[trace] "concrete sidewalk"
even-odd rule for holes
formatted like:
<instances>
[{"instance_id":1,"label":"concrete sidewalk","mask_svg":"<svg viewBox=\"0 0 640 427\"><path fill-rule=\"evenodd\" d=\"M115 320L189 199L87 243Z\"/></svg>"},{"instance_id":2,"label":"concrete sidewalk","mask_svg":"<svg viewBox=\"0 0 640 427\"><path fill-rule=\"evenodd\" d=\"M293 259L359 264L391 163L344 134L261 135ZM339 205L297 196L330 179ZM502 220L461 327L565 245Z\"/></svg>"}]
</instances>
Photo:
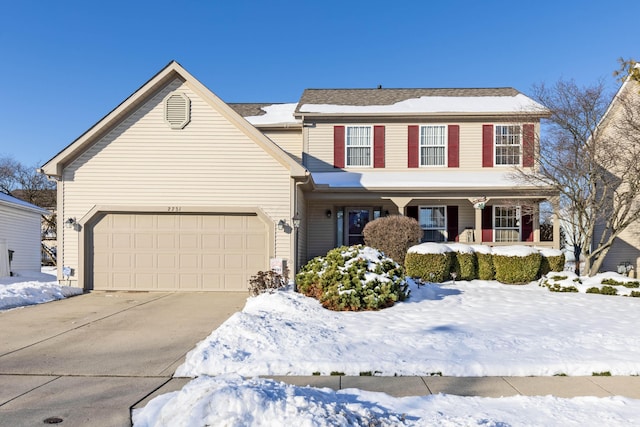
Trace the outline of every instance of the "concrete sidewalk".
<instances>
[{"instance_id":1,"label":"concrete sidewalk","mask_svg":"<svg viewBox=\"0 0 640 427\"><path fill-rule=\"evenodd\" d=\"M303 387L307 386L337 390L353 388L369 391L385 393L395 397L419 396L442 393L462 396L503 397L519 395L530 396L540 396L551 395L563 398L586 396L604 397L611 396L623 396L640 400L640 376L601 377L597 376L581 377L442 377L434 376L424 377L416 376L406 377L340 376L271 376L264 377L289 384ZM192 379L188 378L173 378L154 393L137 404L135 408L143 407L155 396L179 390Z\"/></svg>"},{"instance_id":2,"label":"concrete sidewalk","mask_svg":"<svg viewBox=\"0 0 640 427\"><path fill-rule=\"evenodd\" d=\"M45 420L62 420L61 426L130 426L130 407L170 380L177 367L184 361L185 355L231 315L242 309L247 297L246 293L161 293L94 292L84 295L45 304L0 312L0 426L32 426L46 424Z\"/></svg>"}]
</instances>

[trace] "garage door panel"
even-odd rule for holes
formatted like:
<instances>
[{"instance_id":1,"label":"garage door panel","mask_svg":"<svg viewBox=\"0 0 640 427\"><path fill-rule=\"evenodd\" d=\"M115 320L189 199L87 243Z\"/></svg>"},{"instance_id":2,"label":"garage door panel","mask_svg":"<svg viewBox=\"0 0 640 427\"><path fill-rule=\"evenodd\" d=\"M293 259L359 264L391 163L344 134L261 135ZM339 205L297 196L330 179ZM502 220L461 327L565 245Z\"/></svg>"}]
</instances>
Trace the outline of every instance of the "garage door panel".
<instances>
[{"instance_id":1,"label":"garage door panel","mask_svg":"<svg viewBox=\"0 0 640 427\"><path fill-rule=\"evenodd\" d=\"M92 245L91 266L94 289L184 290L229 290L246 291L250 276L268 267L269 240L266 225L257 216L243 215L218 215L214 214L192 215L118 213L104 215L91 227L92 235L88 240Z\"/></svg>"}]
</instances>

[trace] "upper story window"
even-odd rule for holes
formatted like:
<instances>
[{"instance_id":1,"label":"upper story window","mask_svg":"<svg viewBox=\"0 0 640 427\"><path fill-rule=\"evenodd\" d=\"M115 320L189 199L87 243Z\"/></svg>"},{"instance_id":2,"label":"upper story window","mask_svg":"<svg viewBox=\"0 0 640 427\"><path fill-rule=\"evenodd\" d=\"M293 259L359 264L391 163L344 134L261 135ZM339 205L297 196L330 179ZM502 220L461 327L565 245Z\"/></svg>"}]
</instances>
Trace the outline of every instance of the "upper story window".
<instances>
[{"instance_id":1,"label":"upper story window","mask_svg":"<svg viewBox=\"0 0 640 427\"><path fill-rule=\"evenodd\" d=\"M522 141L522 133L520 125L495 125L495 165L521 165Z\"/></svg>"},{"instance_id":2,"label":"upper story window","mask_svg":"<svg viewBox=\"0 0 640 427\"><path fill-rule=\"evenodd\" d=\"M494 206L494 216L495 242L516 242L520 241L520 208L518 207Z\"/></svg>"},{"instance_id":3,"label":"upper story window","mask_svg":"<svg viewBox=\"0 0 640 427\"><path fill-rule=\"evenodd\" d=\"M442 242L446 241L446 206L421 206L419 209L419 222L421 227L424 231L423 237L423 241L428 242Z\"/></svg>"},{"instance_id":4,"label":"upper story window","mask_svg":"<svg viewBox=\"0 0 640 427\"><path fill-rule=\"evenodd\" d=\"M446 151L447 137L446 126L442 125L427 125L420 127L420 166L446 166Z\"/></svg>"},{"instance_id":5,"label":"upper story window","mask_svg":"<svg viewBox=\"0 0 640 427\"><path fill-rule=\"evenodd\" d=\"M345 143L346 147L346 167L370 167L372 163L372 128L369 126L347 126L346 129Z\"/></svg>"}]
</instances>

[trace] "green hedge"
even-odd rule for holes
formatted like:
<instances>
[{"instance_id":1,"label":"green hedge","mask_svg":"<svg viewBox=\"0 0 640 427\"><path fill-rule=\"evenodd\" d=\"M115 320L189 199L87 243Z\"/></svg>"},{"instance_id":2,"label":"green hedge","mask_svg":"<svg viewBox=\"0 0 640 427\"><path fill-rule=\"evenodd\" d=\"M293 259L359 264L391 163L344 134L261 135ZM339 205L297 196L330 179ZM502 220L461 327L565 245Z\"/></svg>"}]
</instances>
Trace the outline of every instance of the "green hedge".
<instances>
[{"instance_id":1,"label":"green hedge","mask_svg":"<svg viewBox=\"0 0 640 427\"><path fill-rule=\"evenodd\" d=\"M476 255L478 267L478 278L481 280L495 280L495 270L493 262L493 255L484 253L476 252Z\"/></svg>"},{"instance_id":2,"label":"green hedge","mask_svg":"<svg viewBox=\"0 0 640 427\"><path fill-rule=\"evenodd\" d=\"M453 252L449 252L437 254L425 254L410 252L405 256L405 268L407 276L420 278L427 281L440 283L450 279L451 268L453 264L455 256Z\"/></svg>"},{"instance_id":3,"label":"green hedge","mask_svg":"<svg viewBox=\"0 0 640 427\"><path fill-rule=\"evenodd\" d=\"M496 280L502 283L509 284L525 284L535 280L539 277L542 255L539 253L532 253L526 256L511 256L492 254Z\"/></svg>"},{"instance_id":4,"label":"green hedge","mask_svg":"<svg viewBox=\"0 0 640 427\"><path fill-rule=\"evenodd\" d=\"M557 256L549 256L541 255L541 262L539 275L543 276L551 272L559 272L564 271L565 262L565 258L564 254Z\"/></svg>"}]
</instances>

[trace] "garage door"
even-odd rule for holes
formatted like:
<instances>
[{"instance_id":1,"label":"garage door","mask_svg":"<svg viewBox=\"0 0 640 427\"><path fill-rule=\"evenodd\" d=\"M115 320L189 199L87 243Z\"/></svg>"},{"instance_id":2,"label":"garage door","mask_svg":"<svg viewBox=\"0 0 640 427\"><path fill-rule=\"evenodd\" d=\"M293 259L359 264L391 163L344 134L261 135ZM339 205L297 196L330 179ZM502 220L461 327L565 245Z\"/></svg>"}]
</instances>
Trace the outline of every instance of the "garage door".
<instances>
[{"instance_id":1,"label":"garage door","mask_svg":"<svg viewBox=\"0 0 640 427\"><path fill-rule=\"evenodd\" d=\"M269 266L269 245L266 224L257 215L171 214L110 213L100 217L88 233L88 247L93 249L89 258L93 289L106 290L168 290L247 291L249 278Z\"/></svg>"}]
</instances>

